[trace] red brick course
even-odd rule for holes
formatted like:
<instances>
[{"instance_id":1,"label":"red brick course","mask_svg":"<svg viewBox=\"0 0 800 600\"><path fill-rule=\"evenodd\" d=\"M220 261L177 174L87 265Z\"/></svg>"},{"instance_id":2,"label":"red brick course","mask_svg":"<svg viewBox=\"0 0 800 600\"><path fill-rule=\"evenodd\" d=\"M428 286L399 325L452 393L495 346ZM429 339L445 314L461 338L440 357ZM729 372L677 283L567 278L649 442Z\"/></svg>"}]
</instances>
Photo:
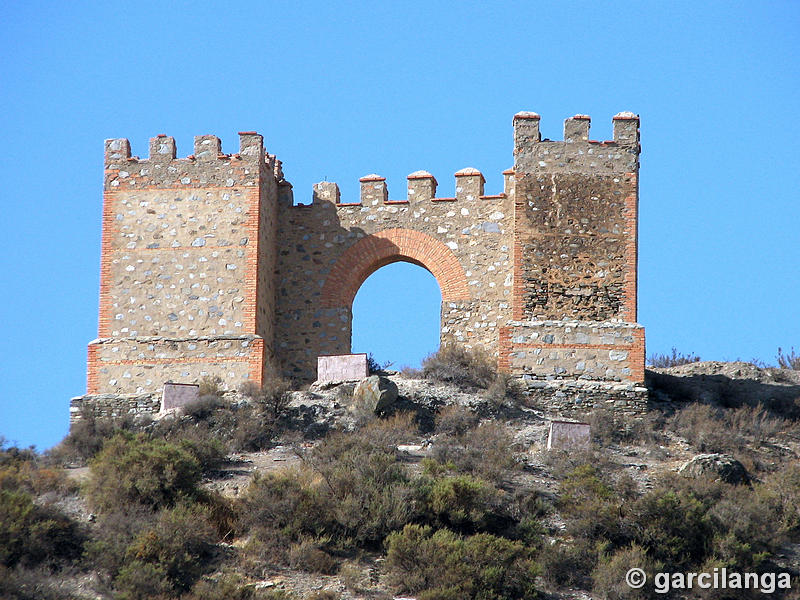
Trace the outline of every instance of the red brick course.
<instances>
[{"instance_id":1,"label":"red brick course","mask_svg":"<svg viewBox=\"0 0 800 600\"><path fill-rule=\"evenodd\" d=\"M394 262L407 261L427 269L436 279L440 286L443 301L455 301L468 300L470 295L464 270L451 250L441 242L424 233L407 229L394 228L382 231L364 238L346 250L336 262L326 280L322 290L321 301L322 308L349 307L364 280L378 268Z\"/></svg>"}]
</instances>

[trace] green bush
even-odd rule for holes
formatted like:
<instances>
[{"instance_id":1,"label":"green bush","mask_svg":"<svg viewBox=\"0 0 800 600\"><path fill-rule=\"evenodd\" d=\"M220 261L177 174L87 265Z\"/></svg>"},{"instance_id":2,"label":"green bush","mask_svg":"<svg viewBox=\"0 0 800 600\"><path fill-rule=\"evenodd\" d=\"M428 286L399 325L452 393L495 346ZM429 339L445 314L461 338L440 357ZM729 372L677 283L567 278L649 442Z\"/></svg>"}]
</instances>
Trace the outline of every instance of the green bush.
<instances>
[{"instance_id":1,"label":"green bush","mask_svg":"<svg viewBox=\"0 0 800 600\"><path fill-rule=\"evenodd\" d=\"M459 475L452 477L444 477L427 481L423 479L419 482L424 504L431 517L431 522L447 527L467 532L497 530L507 523L502 513L501 504L503 493L487 482L468 475Z\"/></svg>"},{"instance_id":2,"label":"green bush","mask_svg":"<svg viewBox=\"0 0 800 600\"><path fill-rule=\"evenodd\" d=\"M624 545L628 540L623 527L621 500L612 488L600 477L600 473L595 466L586 464L574 469L561 484L558 506L563 516L567 517L567 532L576 537L582 537L591 540L607 540L617 545Z\"/></svg>"},{"instance_id":3,"label":"green bush","mask_svg":"<svg viewBox=\"0 0 800 600\"><path fill-rule=\"evenodd\" d=\"M420 600L449 599L530 599L539 596L533 584L539 571L529 552L521 543L486 534L463 537L445 529L435 531L429 527L410 524L405 526L402 531L393 533L386 539L387 553L387 566L390 570L390 582L402 592L417 594Z\"/></svg>"},{"instance_id":4,"label":"green bush","mask_svg":"<svg viewBox=\"0 0 800 600\"><path fill-rule=\"evenodd\" d=\"M545 545L540 551L537 557L538 562L541 566L544 581L550 588L569 587L587 588L590 574L597 564L598 556L598 550L596 542L580 537L572 540L568 543L559 541L552 545Z\"/></svg>"},{"instance_id":5,"label":"green bush","mask_svg":"<svg viewBox=\"0 0 800 600\"><path fill-rule=\"evenodd\" d=\"M400 528L415 517L414 490L409 477L397 457L396 446L399 441L409 440L411 419L400 415L391 419L377 421L349 434L331 433L305 457L303 467L297 470L274 473L254 478L241 503L245 524L253 530L256 538L250 549L263 560L281 564L287 561L289 547L307 538L329 538L332 546L341 549L378 545L392 530Z\"/></svg>"},{"instance_id":6,"label":"green bush","mask_svg":"<svg viewBox=\"0 0 800 600\"><path fill-rule=\"evenodd\" d=\"M592 590L601 597L608 600L645 600L662 596L656 593L653 583L655 574L663 571L663 565L653 560L641 546L634 545L616 550L612 555L603 556L591 574L592 582ZM626 582L626 573L633 567L641 569L647 574L647 584L640 589L631 588Z\"/></svg>"},{"instance_id":7,"label":"green bush","mask_svg":"<svg viewBox=\"0 0 800 600\"><path fill-rule=\"evenodd\" d=\"M117 587L128 592L133 599L140 591L137 586L143 574L151 574L154 581L159 581L158 586L168 585L168 591L187 591L207 567L216 538L215 532L208 521L207 510L197 505L179 505L173 508L161 511L153 524L139 533L126 550L125 563L115 581Z\"/></svg>"},{"instance_id":8,"label":"green bush","mask_svg":"<svg viewBox=\"0 0 800 600\"><path fill-rule=\"evenodd\" d=\"M646 549L649 555L657 561L662 562L672 570L683 570L702 562L709 553L712 539L712 530L706 507L693 495L665 488L658 488L649 492L633 505L627 519L634 528L636 542Z\"/></svg>"},{"instance_id":9,"label":"green bush","mask_svg":"<svg viewBox=\"0 0 800 600\"><path fill-rule=\"evenodd\" d=\"M177 444L158 440L146 440L143 435L120 434L109 440L90 463L91 475L86 489L91 505L102 510L113 510L124 506L129 503L137 503L156 509L173 505L179 498L197 496L197 486L201 476L200 462L188 451Z\"/></svg>"},{"instance_id":10,"label":"green bush","mask_svg":"<svg viewBox=\"0 0 800 600\"><path fill-rule=\"evenodd\" d=\"M20 564L27 566L46 564L54 566L79 559L83 549L84 536L77 524L69 518L52 508L34 504L32 496L26 492L1 489L0 494L0 565L11 567Z\"/></svg>"},{"instance_id":11,"label":"green bush","mask_svg":"<svg viewBox=\"0 0 800 600\"><path fill-rule=\"evenodd\" d=\"M404 439L402 432L381 421L377 421L356 432L349 434L335 433L329 436L313 450L307 463L321 479L320 490L330 511L331 527L327 532L338 538L351 538L356 545L367 545L381 542L389 532L402 526L410 520L413 514L411 505L412 489L408 476L397 458L396 447L398 440Z\"/></svg>"}]
</instances>

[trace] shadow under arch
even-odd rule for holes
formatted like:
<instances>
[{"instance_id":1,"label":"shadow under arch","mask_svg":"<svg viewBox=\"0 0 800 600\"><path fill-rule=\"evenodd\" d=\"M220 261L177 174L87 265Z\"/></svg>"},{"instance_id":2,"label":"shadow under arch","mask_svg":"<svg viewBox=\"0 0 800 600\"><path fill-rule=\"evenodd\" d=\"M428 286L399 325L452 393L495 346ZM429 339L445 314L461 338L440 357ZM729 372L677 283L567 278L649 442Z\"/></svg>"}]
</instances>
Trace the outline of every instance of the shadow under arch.
<instances>
[{"instance_id":1,"label":"shadow under arch","mask_svg":"<svg viewBox=\"0 0 800 600\"><path fill-rule=\"evenodd\" d=\"M381 231L363 238L346 250L335 263L326 279L321 292L321 308L351 308L357 291L367 278L379 268L395 262L404 261L418 265L430 272L440 287L442 303L470 301L470 293L465 272L453 252L443 243L427 234L409 229L395 228Z\"/></svg>"}]
</instances>

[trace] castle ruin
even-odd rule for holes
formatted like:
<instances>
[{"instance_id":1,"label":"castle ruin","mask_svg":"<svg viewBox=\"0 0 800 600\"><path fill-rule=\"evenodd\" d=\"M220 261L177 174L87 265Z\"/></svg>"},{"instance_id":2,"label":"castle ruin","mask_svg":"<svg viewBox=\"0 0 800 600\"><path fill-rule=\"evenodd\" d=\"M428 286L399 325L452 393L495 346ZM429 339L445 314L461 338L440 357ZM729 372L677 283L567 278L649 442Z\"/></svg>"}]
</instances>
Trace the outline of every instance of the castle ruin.
<instances>
[{"instance_id":1,"label":"castle ruin","mask_svg":"<svg viewBox=\"0 0 800 600\"><path fill-rule=\"evenodd\" d=\"M514 167L504 172L504 193L485 196L483 175L473 167L457 171L454 198L436 197L437 179L425 170L409 174L406 197L390 199L385 179L375 174L361 178L360 198L342 198L335 182L316 183L311 205L296 205L278 159L265 151L261 134L241 132L239 152L225 155L216 136L197 136L192 156L177 159L174 139L163 134L151 139L148 159L132 157L128 139L106 140L98 338L88 346L88 395L143 395L160 391L165 382L196 383L204 377L218 377L230 389L248 379L259 384L272 365L295 380L316 380L317 356L350 353L353 298L366 278L380 267L400 260L420 265L434 275L441 289L441 340L484 349L497 358L499 368L530 381L590 381L636 385L644 381L645 331L637 322L637 254L639 119L630 112L613 117L613 141L589 140L590 117L579 114L565 121L563 141L541 140L538 114L523 111L514 116Z\"/></svg>"}]
</instances>

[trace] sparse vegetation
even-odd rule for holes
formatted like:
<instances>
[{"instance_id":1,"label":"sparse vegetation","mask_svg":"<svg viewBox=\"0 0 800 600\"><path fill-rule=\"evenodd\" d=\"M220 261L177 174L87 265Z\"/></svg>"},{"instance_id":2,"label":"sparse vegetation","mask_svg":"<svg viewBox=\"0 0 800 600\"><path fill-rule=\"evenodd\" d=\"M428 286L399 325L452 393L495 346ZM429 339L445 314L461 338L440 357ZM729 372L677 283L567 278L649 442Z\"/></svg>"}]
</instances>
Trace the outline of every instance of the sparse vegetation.
<instances>
[{"instance_id":1,"label":"sparse vegetation","mask_svg":"<svg viewBox=\"0 0 800 600\"><path fill-rule=\"evenodd\" d=\"M785 354L783 352L781 348L778 348L777 361L779 368L795 370L800 370L800 355L796 354L794 348Z\"/></svg>"},{"instance_id":2,"label":"sparse vegetation","mask_svg":"<svg viewBox=\"0 0 800 600\"><path fill-rule=\"evenodd\" d=\"M498 407L471 375L458 394L475 390L468 406L431 403L424 429L419 414L402 413L356 422L348 411L346 425L314 443L297 444L294 466L255 472L241 495L224 497L210 490L222 479L217 469L230 470L246 462L225 462L227 451L289 443L286 433L298 413L295 403L287 409L288 385L277 379L264 388L249 390L251 403L229 404L210 381L204 395L181 413L150 422L89 418L58 451L44 458L31 450L3 448L0 454L0 598L60 600L73 597L59 582L92 571L97 597L122 599L291 600L293 588L254 586L278 571L304 581L338 581L355 595L378 598L410 593L421 600L536 598L543 591L562 591L566 585L609 598L650 598L653 590L634 593L620 586L633 563L647 571L698 571L719 567L760 572L772 569L792 544L800 544L800 468L794 462L799 421L791 406L740 398L732 385L715 401L672 404L638 419L607 409L595 409L589 416L594 444L583 451L530 453L531 418L523 428L487 419ZM658 468L661 456L686 456L686 443L693 452L719 452L735 455L751 471L751 483L735 486L697 476L695 480ZM80 488L54 466L69 456L89 458L89 477ZM327 582L316 598L339 598ZM74 509L76 503L97 513L89 518ZM399 405L414 408L413 400L403 399ZM525 446L514 446L515 435Z\"/></svg>"},{"instance_id":3,"label":"sparse vegetation","mask_svg":"<svg viewBox=\"0 0 800 600\"><path fill-rule=\"evenodd\" d=\"M387 551L387 563L392 572L392 582L402 591L419 595L420 600L457 599L531 599L539 597L534 584L539 571L528 550L521 543L488 534L479 534L463 537L446 529L434 530L430 527L408 524L400 531L391 534L386 541Z\"/></svg>"},{"instance_id":4,"label":"sparse vegetation","mask_svg":"<svg viewBox=\"0 0 800 600\"><path fill-rule=\"evenodd\" d=\"M693 363L701 361L701 358L693 353L686 354L680 353L673 347L670 354L664 354L654 353L649 356L647 360L648 365L655 368L669 368Z\"/></svg>"},{"instance_id":5,"label":"sparse vegetation","mask_svg":"<svg viewBox=\"0 0 800 600\"><path fill-rule=\"evenodd\" d=\"M470 350L458 344L445 344L435 353L423 359L421 373L424 378L439 382L453 384L463 388L472 388L487 389L494 381L497 375L495 364L488 355L479 350Z\"/></svg>"}]
</instances>

